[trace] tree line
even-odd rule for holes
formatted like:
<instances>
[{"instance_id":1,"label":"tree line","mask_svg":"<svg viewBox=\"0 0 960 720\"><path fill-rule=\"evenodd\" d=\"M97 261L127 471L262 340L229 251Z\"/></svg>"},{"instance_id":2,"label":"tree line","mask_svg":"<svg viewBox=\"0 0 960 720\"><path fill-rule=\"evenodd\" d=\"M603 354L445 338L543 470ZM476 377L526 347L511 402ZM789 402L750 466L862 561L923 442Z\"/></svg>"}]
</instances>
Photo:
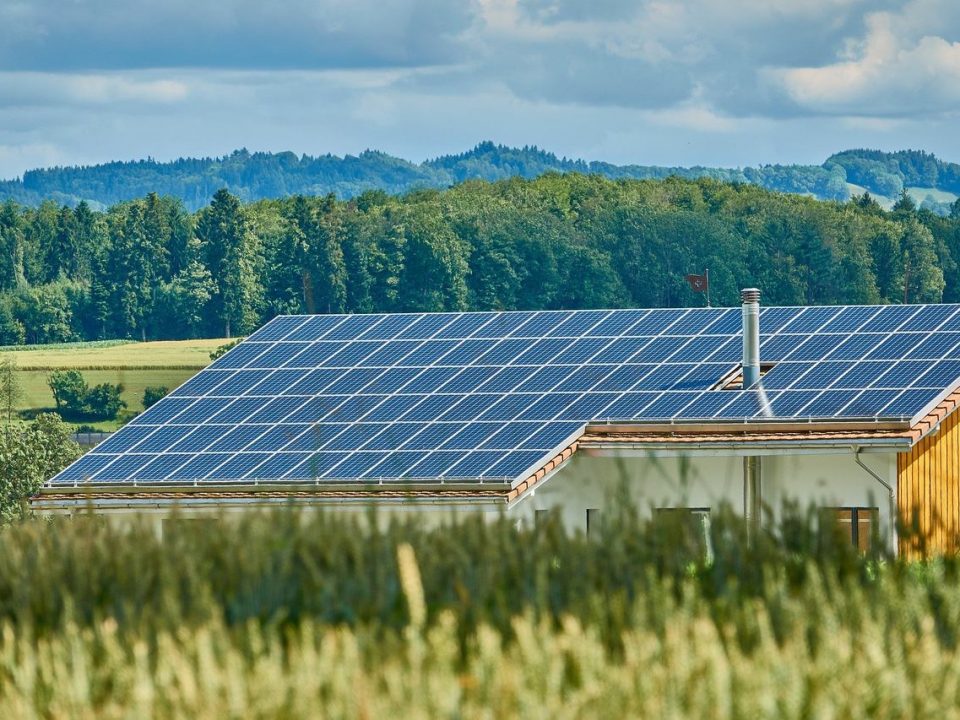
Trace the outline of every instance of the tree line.
<instances>
[{"instance_id":1,"label":"tree line","mask_svg":"<svg viewBox=\"0 0 960 720\"><path fill-rule=\"evenodd\" d=\"M83 202L74 208L49 201L34 209L8 201L0 206L0 344L43 343L114 338L169 339L244 335L277 314L302 313L683 306L703 304L682 278L709 267L714 303L734 305L740 286L758 286L768 304L820 304L960 301L960 209L945 217L918 208L905 194L892 211L884 211L867 193L845 204L770 192L755 186L704 179L618 180L573 173L546 175L534 180L469 181L443 191L423 190L397 196L371 190L349 200L301 196L245 204L222 188L204 209L190 214L179 200L154 194L97 212Z\"/></svg>"},{"instance_id":2,"label":"tree line","mask_svg":"<svg viewBox=\"0 0 960 720\"><path fill-rule=\"evenodd\" d=\"M82 167L55 167L27 171L21 179L0 181L0 201L10 199L33 207L48 199L74 207L84 200L95 210L143 197L152 192L181 199L187 209L194 212L208 205L217 189L226 188L245 202L296 195L335 195L340 199L354 198L366 191L378 189L395 195L426 188L441 189L476 178L492 182L513 177L532 179L550 172L596 174L613 179L663 179L673 176L689 179L708 178L730 182L752 183L771 190L810 195L823 199L849 200L851 183L892 201L905 187L920 187L960 194L960 165L948 163L921 151L884 152L867 150L848 150L831 156L821 165L765 165L737 168L624 165L559 157L536 147L513 148L484 141L466 152L415 163L383 153L369 150L354 156L316 156L239 150L219 158L183 158L165 163L150 159ZM945 215L949 209L941 199L931 198L923 200L932 209Z\"/></svg>"}]
</instances>

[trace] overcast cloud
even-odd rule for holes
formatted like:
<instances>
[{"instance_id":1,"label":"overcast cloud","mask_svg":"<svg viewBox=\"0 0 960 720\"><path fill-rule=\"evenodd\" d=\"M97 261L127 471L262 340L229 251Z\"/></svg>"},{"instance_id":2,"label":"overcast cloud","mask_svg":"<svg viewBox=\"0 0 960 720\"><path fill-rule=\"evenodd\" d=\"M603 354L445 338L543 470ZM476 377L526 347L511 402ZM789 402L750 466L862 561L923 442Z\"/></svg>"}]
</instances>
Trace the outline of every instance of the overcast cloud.
<instances>
[{"instance_id":1,"label":"overcast cloud","mask_svg":"<svg viewBox=\"0 0 960 720\"><path fill-rule=\"evenodd\" d=\"M15 177L31 167L137 158L224 154L236 148L343 154L376 148L415 160L463 150L484 139L511 144L535 144L564 155L626 163L729 166L781 162L820 163L829 153L849 147L922 148L960 162L960 138L955 130L960 108L960 4L953 0L288 0L280 4L253 0L0 0L0 177Z\"/></svg>"}]
</instances>

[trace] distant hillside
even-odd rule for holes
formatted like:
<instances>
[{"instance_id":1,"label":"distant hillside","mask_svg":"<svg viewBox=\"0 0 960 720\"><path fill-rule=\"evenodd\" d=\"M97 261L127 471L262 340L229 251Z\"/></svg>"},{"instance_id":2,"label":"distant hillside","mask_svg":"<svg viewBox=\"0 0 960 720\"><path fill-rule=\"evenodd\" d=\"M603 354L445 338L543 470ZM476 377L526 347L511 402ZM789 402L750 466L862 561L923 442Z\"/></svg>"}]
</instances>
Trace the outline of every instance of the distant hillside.
<instances>
[{"instance_id":1,"label":"distant hillside","mask_svg":"<svg viewBox=\"0 0 960 720\"><path fill-rule=\"evenodd\" d=\"M196 210L207 205L217 190L225 187L245 201L285 197L296 194L321 195L332 193L342 199L354 197L370 189L395 194L422 188L442 188L471 179L496 180L512 177L534 178L549 172L574 172L598 174L611 178L656 179L673 176L688 178L708 177L729 182L752 183L771 190L814 196L821 199L844 200L865 189L888 206L905 188L921 203L943 214L960 192L960 165L944 162L923 151L884 152L867 150L850 150L832 155L822 166L768 165L740 169L697 167L688 168L613 164L561 158L535 147L512 148L485 141L466 153L441 157L418 164L375 151L366 151L357 156L299 156L291 152L267 153L239 150L223 158L181 159L170 162L147 160L111 163L87 167L61 167L27 171L21 180L0 181L0 200L9 199L34 206L48 199L75 206L83 199L97 209L153 193L180 198L188 209Z\"/></svg>"}]
</instances>

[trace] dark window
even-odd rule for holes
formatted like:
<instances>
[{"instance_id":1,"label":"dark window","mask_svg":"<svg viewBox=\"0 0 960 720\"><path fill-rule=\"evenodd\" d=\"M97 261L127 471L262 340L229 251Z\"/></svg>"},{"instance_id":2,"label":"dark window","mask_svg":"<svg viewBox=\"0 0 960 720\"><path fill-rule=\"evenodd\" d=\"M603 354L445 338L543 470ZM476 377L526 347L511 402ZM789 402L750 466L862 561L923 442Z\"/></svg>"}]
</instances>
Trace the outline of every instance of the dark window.
<instances>
[{"instance_id":1,"label":"dark window","mask_svg":"<svg viewBox=\"0 0 960 720\"><path fill-rule=\"evenodd\" d=\"M821 529L825 530L830 528L834 529L839 537L847 539L861 552L866 552L870 550L874 538L878 531L879 515L877 507L834 507L821 509Z\"/></svg>"},{"instance_id":2,"label":"dark window","mask_svg":"<svg viewBox=\"0 0 960 720\"><path fill-rule=\"evenodd\" d=\"M599 509L591 508L586 510L586 533L589 535L599 529L601 516L601 512Z\"/></svg>"},{"instance_id":3,"label":"dark window","mask_svg":"<svg viewBox=\"0 0 960 720\"><path fill-rule=\"evenodd\" d=\"M655 522L662 522L666 532L675 533L678 541L686 545L693 545L697 547L703 558L709 561L712 557L712 551L710 541L710 507L664 507L655 509Z\"/></svg>"}]
</instances>

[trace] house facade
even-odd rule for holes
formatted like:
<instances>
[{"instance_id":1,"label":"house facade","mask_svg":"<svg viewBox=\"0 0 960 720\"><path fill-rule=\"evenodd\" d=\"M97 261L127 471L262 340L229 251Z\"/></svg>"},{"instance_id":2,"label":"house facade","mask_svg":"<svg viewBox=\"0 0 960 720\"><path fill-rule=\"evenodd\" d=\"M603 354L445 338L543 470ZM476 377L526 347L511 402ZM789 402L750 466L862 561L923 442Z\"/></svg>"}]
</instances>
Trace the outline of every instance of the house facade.
<instances>
[{"instance_id":1,"label":"house facade","mask_svg":"<svg viewBox=\"0 0 960 720\"><path fill-rule=\"evenodd\" d=\"M960 305L759 309L757 291L745 291L741 308L301 317L277 318L44 486L31 503L39 512L67 514L91 510L116 517L151 516L159 523L171 514L208 515L293 502L357 513L375 503L388 513L418 511L437 518L461 512L509 513L523 520L555 508L569 527L585 530L627 492L641 512L677 510L705 518L723 503L742 510L754 525L789 500L818 507L862 548L878 532L902 552L953 552L960 512L956 402L960 394ZM916 531L898 539L897 517Z\"/></svg>"}]
</instances>

